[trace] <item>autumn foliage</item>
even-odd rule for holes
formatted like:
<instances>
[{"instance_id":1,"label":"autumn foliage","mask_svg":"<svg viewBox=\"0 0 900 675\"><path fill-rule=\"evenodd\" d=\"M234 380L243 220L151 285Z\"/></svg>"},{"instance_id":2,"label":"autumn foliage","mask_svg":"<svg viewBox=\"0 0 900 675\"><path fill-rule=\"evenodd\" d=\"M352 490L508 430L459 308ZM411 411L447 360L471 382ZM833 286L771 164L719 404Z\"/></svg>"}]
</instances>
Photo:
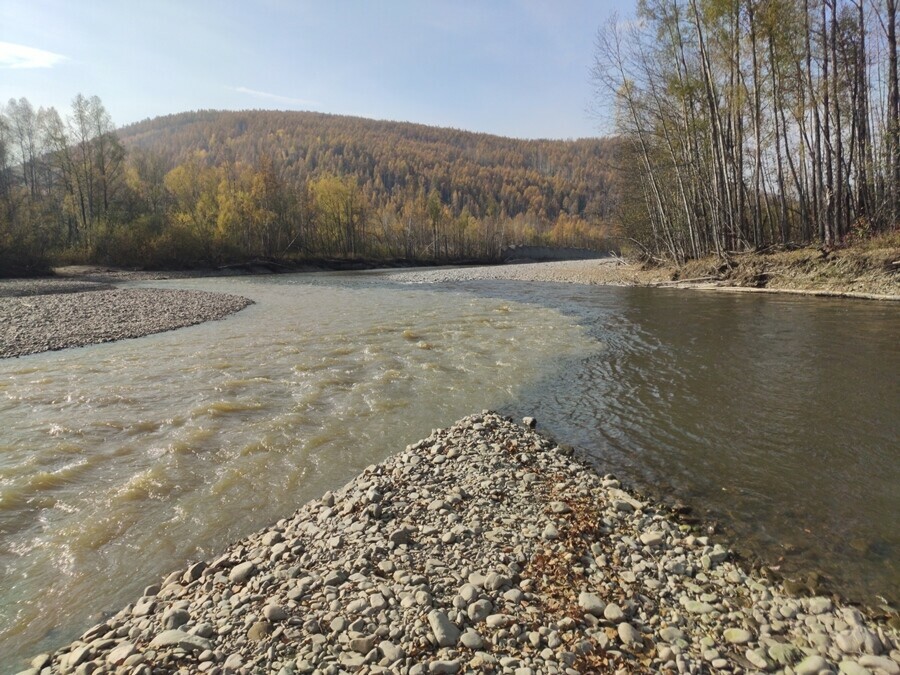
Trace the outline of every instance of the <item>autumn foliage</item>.
<instances>
[{"instance_id":1,"label":"autumn foliage","mask_svg":"<svg viewBox=\"0 0 900 675\"><path fill-rule=\"evenodd\" d=\"M149 267L215 265L261 257L281 259L343 258L449 260L496 257L510 245L533 244L603 248L609 245L609 222L613 201L607 158L615 145L609 140L528 141L408 124L302 112L191 112L146 121L115 131L99 99L78 97L65 120L53 108L34 110L28 100L10 101L0 117L0 262L11 272L13 260L45 261L62 259Z\"/></svg>"}]
</instances>

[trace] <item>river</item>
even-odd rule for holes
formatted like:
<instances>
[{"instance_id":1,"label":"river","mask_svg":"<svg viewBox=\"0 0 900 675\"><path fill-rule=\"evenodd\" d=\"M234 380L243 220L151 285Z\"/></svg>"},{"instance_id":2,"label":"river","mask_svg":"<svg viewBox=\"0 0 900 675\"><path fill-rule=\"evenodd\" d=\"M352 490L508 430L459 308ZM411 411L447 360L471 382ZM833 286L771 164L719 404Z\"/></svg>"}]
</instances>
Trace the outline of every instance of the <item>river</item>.
<instances>
[{"instance_id":1,"label":"river","mask_svg":"<svg viewBox=\"0 0 900 675\"><path fill-rule=\"evenodd\" d=\"M0 362L0 663L14 673L23 656L60 645L139 595L142 588L189 561L214 557L227 543L286 516L307 500L344 483L364 467L462 416L488 407L516 416L535 414L544 430L582 450L603 471L615 473L642 491L680 499L721 523L740 548L794 572L820 570L846 596L868 602L900 597L900 495L898 395L900 312L890 303L513 282L473 282L451 286L400 286L379 273L298 275L155 282L163 285L243 294L257 303L229 319L148 337Z\"/></svg>"}]
</instances>

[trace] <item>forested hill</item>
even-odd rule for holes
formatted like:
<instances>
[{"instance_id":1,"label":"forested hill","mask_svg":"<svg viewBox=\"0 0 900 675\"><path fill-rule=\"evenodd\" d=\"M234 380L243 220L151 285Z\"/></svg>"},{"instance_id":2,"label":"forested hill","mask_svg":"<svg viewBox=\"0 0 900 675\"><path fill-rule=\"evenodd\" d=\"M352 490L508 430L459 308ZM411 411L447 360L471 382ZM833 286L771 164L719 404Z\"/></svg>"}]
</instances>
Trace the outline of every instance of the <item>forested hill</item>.
<instances>
[{"instance_id":1,"label":"forested hill","mask_svg":"<svg viewBox=\"0 0 900 675\"><path fill-rule=\"evenodd\" d=\"M606 220L612 207L609 162L613 141L600 139L585 139L573 141L513 139L453 129L308 112L252 111L196 111L161 117L119 128L118 133L127 148L160 156L168 169L200 157L208 167L238 162L254 168L270 162L281 179L296 186L325 175L355 178L369 207L401 212L415 202L438 198L450 217L517 219L522 226L545 232L553 228L561 215L594 227Z\"/></svg>"},{"instance_id":2,"label":"forested hill","mask_svg":"<svg viewBox=\"0 0 900 675\"><path fill-rule=\"evenodd\" d=\"M446 261L499 258L512 245L576 246L602 250L609 246L609 216L613 208L609 161L616 142L608 140L520 140L419 125L304 112L190 112L145 121L117 130L99 98L78 96L65 118L55 109L36 108L24 97L0 107L0 274L33 273L58 259L151 267L215 266L264 257L288 261L342 259Z\"/></svg>"}]
</instances>

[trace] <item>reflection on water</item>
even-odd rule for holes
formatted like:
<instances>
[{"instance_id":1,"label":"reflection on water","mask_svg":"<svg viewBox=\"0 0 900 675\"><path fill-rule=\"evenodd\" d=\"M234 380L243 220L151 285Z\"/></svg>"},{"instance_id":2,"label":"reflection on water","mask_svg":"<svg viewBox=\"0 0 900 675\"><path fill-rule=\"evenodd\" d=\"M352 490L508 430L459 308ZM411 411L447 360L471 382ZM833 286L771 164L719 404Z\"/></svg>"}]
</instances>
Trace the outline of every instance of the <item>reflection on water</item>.
<instances>
[{"instance_id":1,"label":"reflection on water","mask_svg":"<svg viewBox=\"0 0 900 675\"><path fill-rule=\"evenodd\" d=\"M704 507L740 536L743 546L791 569L823 569L849 596L870 601L876 593L897 599L900 541L897 446L900 313L894 305L774 296L735 296L677 291L486 282L446 288L398 287L373 274L323 275L170 282L180 287L215 289L247 295L258 303L227 320L145 338L0 362L0 663L15 673L22 657L70 640L103 612L117 610L153 581L189 560L212 557L228 542L270 523L410 442L481 408L498 408L515 415L536 414L542 427L589 452L603 471L614 471L641 488Z\"/></svg>"},{"instance_id":2,"label":"reflection on water","mask_svg":"<svg viewBox=\"0 0 900 675\"><path fill-rule=\"evenodd\" d=\"M618 473L643 490L689 503L727 526L743 551L757 555L789 575L819 570L848 598L875 604L880 596L900 601L900 451L900 342L900 312L895 304L763 295L754 296L644 289L590 289L545 285L538 288L493 287L489 293L530 300L574 314L600 343L600 349L575 367L568 378L527 391L518 405L532 408L558 438L582 447L603 470Z\"/></svg>"}]
</instances>

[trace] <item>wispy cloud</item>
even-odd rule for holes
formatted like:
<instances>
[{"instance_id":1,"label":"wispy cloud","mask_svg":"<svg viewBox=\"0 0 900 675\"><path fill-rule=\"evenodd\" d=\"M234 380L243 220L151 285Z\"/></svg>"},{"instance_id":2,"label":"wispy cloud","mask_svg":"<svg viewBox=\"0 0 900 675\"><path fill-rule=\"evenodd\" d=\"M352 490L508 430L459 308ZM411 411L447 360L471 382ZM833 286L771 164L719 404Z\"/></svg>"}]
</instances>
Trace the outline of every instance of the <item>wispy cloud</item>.
<instances>
[{"instance_id":1,"label":"wispy cloud","mask_svg":"<svg viewBox=\"0 0 900 675\"><path fill-rule=\"evenodd\" d=\"M18 69L35 68L50 68L67 59L65 56L44 50L14 43L0 42L0 68Z\"/></svg>"},{"instance_id":2,"label":"wispy cloud","mask_svg":"<svg viewBox=\"0 0 900 675\"><path fill-rule=\"evenodd\" d=\"M274 101L291 105L302 106L318 106L322 104L317 101L291 97L281 95L252 89L242 86L237 87L232 87L233 91L251 96Z\"/></svg>"}]
</instances>

